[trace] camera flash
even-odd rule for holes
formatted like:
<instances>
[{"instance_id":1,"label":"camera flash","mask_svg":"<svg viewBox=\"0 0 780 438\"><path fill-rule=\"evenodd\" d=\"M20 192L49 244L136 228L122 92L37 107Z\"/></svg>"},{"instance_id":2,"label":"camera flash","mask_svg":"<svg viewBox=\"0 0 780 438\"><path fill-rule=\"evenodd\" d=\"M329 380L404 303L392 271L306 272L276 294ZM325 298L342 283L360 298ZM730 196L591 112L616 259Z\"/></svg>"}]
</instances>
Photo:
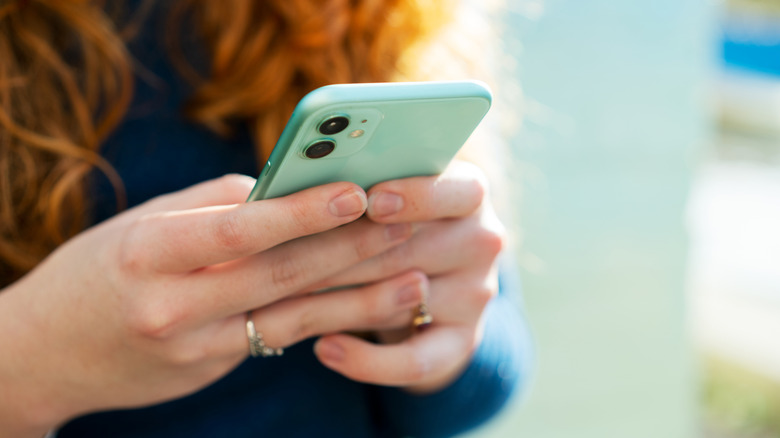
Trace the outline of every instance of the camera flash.
<instances>
[{"instance_id":1,"label":"camera flash","mask_svg":"<svg viewBox=\"0 0 780 438\"><path fill-rule=\"evenodd\" d=\"M357 138L362 136L365 132L365 131L361 129L357 129L349 133L349 137L353 138Z\"/></svg>"}]
</instances>

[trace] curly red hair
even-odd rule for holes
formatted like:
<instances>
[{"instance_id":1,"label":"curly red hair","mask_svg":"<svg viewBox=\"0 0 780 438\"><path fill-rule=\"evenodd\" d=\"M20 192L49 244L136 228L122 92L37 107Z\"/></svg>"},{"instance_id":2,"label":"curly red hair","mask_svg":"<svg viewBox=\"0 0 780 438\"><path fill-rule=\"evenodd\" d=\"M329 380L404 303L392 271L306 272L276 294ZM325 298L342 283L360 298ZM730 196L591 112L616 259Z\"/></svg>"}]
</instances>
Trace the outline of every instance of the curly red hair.
<instances>
[{"instance_id":1,"label":"curly red hair","mask_svg":"<svg viewBox=\"0 0 780 438\"><path fill-rule=\"evenodd\" d=\"M123 198L121 180L99 153L102 142L123 118L131 99L133 87L132 61L125 45L133 20L127 18L121 30L114 15L101 0L26 0L0 3L0 203L0 285L7 284L29 271L57 246L87 226L89 203L85 193L86 177L98 167L115 185L119 199ZM249 121L261 161L268 154L297 101L310 90L329 83L372 82L414 77L412 55L450 19L452 2L430 0L225 0L214 2L179 1L169 17L180 28L170 33L171 55L181 68L182 75L197 86L184 111L193 119L220 133L228 133L236 120ZM190 66L176 39L184 25L196 28L210 55L209 71L202 74ZM150 5L142 2L139 17Z\"/></svg>"}]
</instances>

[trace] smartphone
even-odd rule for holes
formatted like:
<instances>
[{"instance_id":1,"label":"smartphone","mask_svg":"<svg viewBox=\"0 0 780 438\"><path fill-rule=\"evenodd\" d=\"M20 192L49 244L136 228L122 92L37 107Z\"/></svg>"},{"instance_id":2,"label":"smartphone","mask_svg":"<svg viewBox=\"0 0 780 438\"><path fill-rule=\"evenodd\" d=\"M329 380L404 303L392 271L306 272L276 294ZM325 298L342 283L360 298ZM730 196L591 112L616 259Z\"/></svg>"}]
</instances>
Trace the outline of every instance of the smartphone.
<instances>
[{"instance_id":1,"label":"smartphone","mask_svg":"<svg viewBox=\"0 0 780 438\"><path fill-rule=\"evenodd\" d=\"M350 181L366 189L382 181L417 176L437 175L442 172L489 110L492 100L491 92L485 84L477 81L447 81L443 82L409 82L329 85L312 91L299 102L262 171L247 201L280 197L311 187L339 181Z\"/></svg>"}]
</instances>

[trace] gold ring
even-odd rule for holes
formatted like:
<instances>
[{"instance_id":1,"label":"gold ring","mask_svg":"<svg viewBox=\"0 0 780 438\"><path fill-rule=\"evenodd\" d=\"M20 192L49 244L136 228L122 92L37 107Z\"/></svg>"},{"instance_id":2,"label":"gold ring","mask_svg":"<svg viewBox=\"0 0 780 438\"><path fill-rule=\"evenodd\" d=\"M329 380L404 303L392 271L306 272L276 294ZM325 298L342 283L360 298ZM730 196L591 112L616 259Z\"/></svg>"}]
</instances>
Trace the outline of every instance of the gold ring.
<instances>
[{"instance_id":1,"label":"gold ring","mask_svg":"<svg viewBox=\"0 0 780 438\"><path fill-rule=\"evenodd\" d=\"M413 320L413 327L417 330L422 330L430 326L433 321L433 317L425 303L420 303L416 310L416 314Z\"/></svg>"},{"instance_id":2,"label":"gold ring","mask_svg":"<svg viewBox=\"0 0 780 438\"><path fill-rule=\"evenodd\" d=\"M266 345L261 333L258 333L251 318L251 312L247 312L246 325L246 329L249 345L250 355L253 357L266 357L279 356L283 355L283 348L271 348Z\"/></svg>"}]
</instances>

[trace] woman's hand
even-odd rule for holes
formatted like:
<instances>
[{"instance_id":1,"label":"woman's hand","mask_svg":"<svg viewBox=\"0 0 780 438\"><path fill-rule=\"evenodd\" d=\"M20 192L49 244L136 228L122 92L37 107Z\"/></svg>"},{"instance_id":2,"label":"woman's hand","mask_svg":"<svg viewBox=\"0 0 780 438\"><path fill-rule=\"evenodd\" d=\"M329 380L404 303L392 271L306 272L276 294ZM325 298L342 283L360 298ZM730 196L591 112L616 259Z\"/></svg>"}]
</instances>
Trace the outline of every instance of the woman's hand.
<instances>
[{"instance_id":1,"label":"woman's hand","mask_svg":"<svg viewBox=\"0 0 780 438\"><path fill-rule=\"evenodd\" d=\"M409 270L420 270L429 276L427 305L434 319L432 325L418 334L410 329L377 332L379 339L392 345L377 345L347 334L328 335L318 341L315 350L321 361L330 368L354 380L384 385L403 386L413 392L432 392L444 387L456 379L464 370L481 338L482 316L486 305L498 291L496 259L504 244L504 230L487 201L485 177L477 167L464 162L455 162L442 176L412 178L381 183L369 190L368 217L377 223L390 224L414 223L416 228L415 235L408 241L342 272L321 283L317 287L365 283L394 276Z\"/></svg>"},{"instance_id":2,"label":"woman's hand","mask_svg":"<svg viewBox=\"0 0 780 438\"><path fill-rule=\"evenodd\" d=\"M351 183L334 183L273 200L244 203L254 181L248 177L229 176L151 200L85 232L60 247L29 274L0 293L0 411L1 436L39 436L59 422L93 410L148 405L194 392L229 372L248 355L246 312L254 309L252 319L270 347L285 347L309 336L368 327L395 327L408 322L409 312L422 300L427 278L420 272L408 271L363 288L303 297L299 291L386 251L409 239L413 228L403 220L380 225L360 217L367 207L366 193ZM435 310L442 304L431 301Z\"/></svg>"}]
</instances>

